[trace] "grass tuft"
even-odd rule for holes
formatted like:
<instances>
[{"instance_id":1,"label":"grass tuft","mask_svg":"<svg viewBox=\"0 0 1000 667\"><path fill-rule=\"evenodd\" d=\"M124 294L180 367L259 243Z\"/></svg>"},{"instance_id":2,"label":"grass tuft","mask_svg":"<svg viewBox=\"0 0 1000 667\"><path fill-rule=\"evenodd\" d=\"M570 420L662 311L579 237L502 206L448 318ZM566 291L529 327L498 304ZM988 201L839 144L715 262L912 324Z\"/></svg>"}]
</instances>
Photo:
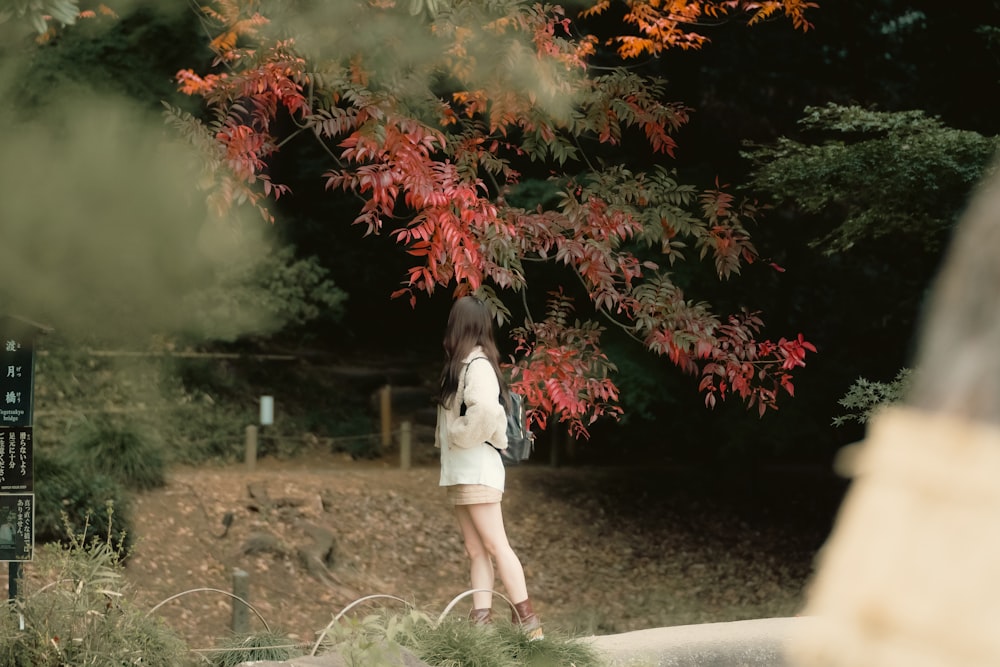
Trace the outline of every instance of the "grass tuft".
<instances>
[{"instance_id":1,"label":"grass tuft","mask_svg":"<svg viewBox=\"0 0 1000 667\"><path fill-rule=\"evenodd\" d=\"M283 661L304 655L302 648L283 635L272 632L265 632L232 637L231 640L209 654L212 667L235 667L247 662L260 661Z\"/></svg>"},{"instance_id":2,"label":"grass tuft","mask_svg":"<svg viewBox=\"0 0 1000 667\"><path fill-rule=\"evenodd\" d=\"M447 617L436 625L418 612L412 612L408 617L392 617L386 627L396 629L388 634L389 638L410 650L425 662L436 667L568 667L603 667L597 652L589 645L558 631L546 629L546 636L543 640L530 641L520 628L506 621L499 621L487 626L476 626L457 616Z\"/></svg>"}]
</instances>

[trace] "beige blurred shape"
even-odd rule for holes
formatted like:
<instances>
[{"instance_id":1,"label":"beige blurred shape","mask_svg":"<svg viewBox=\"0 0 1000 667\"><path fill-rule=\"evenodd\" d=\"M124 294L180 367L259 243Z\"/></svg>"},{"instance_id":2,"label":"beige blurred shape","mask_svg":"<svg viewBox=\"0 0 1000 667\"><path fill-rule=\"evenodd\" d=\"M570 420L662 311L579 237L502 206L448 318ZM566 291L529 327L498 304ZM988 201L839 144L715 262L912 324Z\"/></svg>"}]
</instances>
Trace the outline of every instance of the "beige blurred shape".
<instances>
[{"instance_id":1,"label":"beige blurred shape","mask_svg":"<svg viewBox=\"0 0 1000 667\"><path fill-rule=\"evenodd\" d=\"M808 588L804 614L813 618L790 643L787 657L794 667L987 667L1000 665L1000 326L1000 184L993 169L963 215L927 305L921 328L913 386L903 405L886 409L873 420L864 441L844 452L845 465L853 480L830 537L819 554L816 573Z\"/></svg>"}]
</instances>

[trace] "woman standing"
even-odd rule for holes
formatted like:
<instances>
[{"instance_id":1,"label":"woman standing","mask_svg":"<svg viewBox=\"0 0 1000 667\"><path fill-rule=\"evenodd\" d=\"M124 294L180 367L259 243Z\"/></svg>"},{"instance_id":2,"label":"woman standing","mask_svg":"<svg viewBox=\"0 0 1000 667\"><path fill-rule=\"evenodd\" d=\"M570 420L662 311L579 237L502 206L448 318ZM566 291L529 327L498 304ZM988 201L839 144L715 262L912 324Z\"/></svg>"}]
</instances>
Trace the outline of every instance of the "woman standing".
<instances>
[{"instance_id":1,"label":"woman standing","mask_svg":"<svg viewBox=\"0 0 1000 667\"><path fill-rule=\"evenodd\" d=\"M528 596L522 565L507 539L500 508L506 474L498 451L507 447L505 403L508 399L508 390L499 367L499 355L494 339L491 313L483 301L467 296L457 300L451 309L443 342L446 360L442 371L435 444L441 451L441 486L446 487L449 501L453 504L471 564L473 603L470 619L479 624L490 623L492 614L492 595L495 573L499 575L507 594L515 604L512 621L519 624L532 640L543 638L542 626Z\"/></svg>"}]
</instances>

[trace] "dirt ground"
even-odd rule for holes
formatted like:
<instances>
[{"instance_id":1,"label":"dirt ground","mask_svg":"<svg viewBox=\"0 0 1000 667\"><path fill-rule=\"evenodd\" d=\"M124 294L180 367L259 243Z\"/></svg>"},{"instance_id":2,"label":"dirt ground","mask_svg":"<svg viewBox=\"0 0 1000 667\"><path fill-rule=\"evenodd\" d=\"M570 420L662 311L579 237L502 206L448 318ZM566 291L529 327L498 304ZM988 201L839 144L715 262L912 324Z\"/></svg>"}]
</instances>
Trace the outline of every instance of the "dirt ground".
<instances>
[{"instance_id":1,"label":"dirt ground","mask_svg":"<svg viewBox=\"0 0 1000 667\"><path fill-rule=\"evenodd\" d=\"M271 628L309 645L342 608L365 595L391 594L436 617L468 587L466 561L456 525L437 482L438 468L433 461L402 471L395 461L354 462L340 454L290 461L260 460L251 472L243 465L174 470L166 487L139 495L131 511L137 546L125 569L138 606L151 609L182 635L192 648L209 648L230 631L235 570L248 573L251 628ZM807 480L792 488L762 479L721 500L683 470L560 468L530 465L509 470L504 509L509 537L524 565L530 592L546 625L577 634L603 634L670 625L795 615L816 551L827 531L830 506ZM393 600L372 600L357 608L404 607ZM462 599L450 613L466 614L472 600Z\"/></svg>"}]
</instances>

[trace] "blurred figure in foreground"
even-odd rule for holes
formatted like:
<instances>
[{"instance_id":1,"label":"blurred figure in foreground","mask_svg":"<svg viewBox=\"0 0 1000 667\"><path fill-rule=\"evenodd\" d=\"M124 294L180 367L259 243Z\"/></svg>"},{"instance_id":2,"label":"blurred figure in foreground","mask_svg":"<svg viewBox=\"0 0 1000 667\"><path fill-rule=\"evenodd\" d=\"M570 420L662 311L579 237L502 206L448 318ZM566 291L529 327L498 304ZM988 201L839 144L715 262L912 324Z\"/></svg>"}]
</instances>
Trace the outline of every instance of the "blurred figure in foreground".
<instances>
[{"instance_id":1,"label":"blurred figure in foreground","mask_svg":"<svg viewBox=\"0 0 1000 667\"><path fill-rule=\"evenodd\" d=\"M995 166L987 175L960 222L924 313L912 387L901 405L884 409L871 423L865 441L845 452L842 466L854 478L830 537L818 557L818 571L807 591L804 615L812 617L789 647L788 656L794 667L983 667L1000 665L1000 176Z\"/></svg>"}]
</instances>

